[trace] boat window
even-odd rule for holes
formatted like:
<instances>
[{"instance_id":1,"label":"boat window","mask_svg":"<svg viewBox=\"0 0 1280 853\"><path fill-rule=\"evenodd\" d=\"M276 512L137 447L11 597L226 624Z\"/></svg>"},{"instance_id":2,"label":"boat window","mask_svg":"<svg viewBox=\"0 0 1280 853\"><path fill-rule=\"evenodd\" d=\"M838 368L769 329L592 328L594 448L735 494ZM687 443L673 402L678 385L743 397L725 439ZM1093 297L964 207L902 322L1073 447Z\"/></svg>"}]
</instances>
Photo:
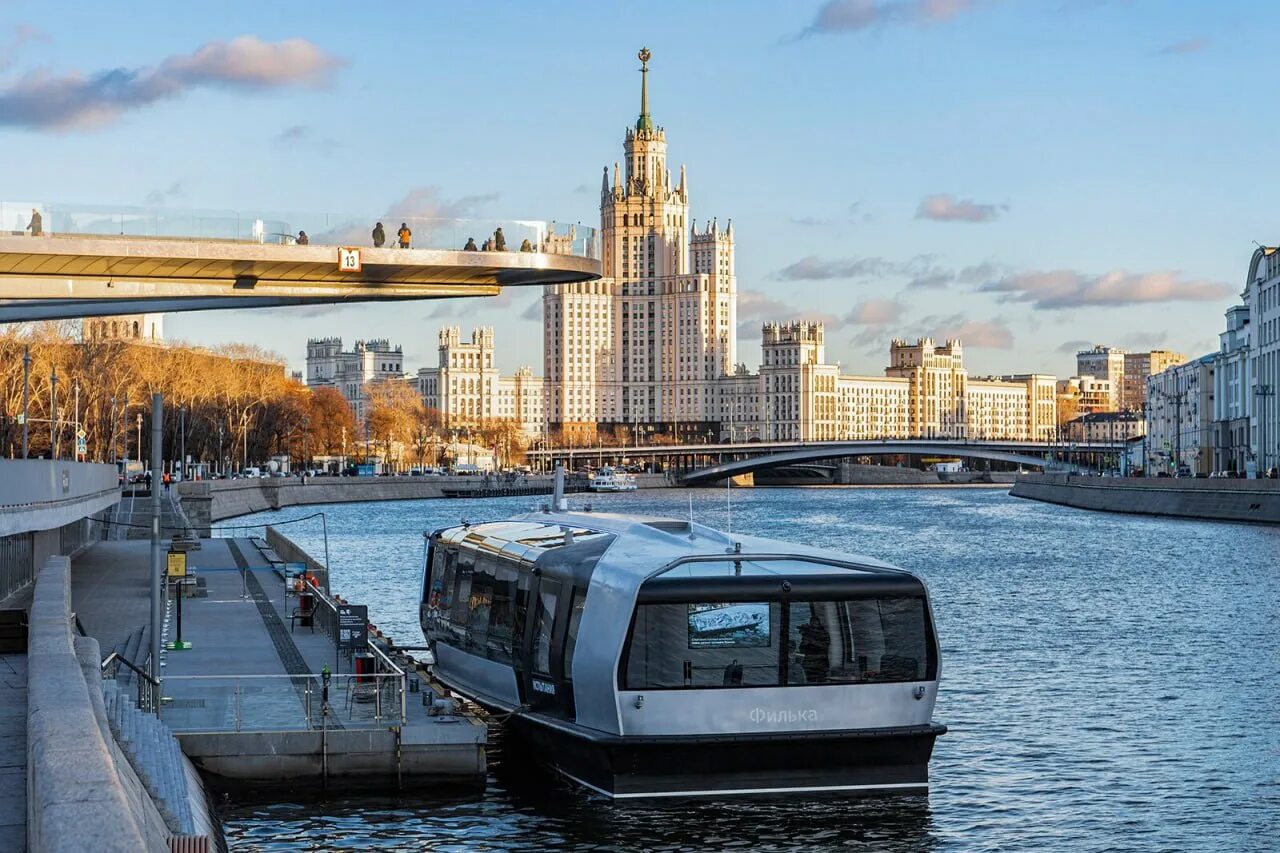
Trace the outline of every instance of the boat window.
<instances>
[{"instance_id":1,"label":"boat window","mask_svg":"<svg viewBox=\"0 0 1280 853\"><path fill-rule=\"evenodd\" d=\"M490 606L487 639L487 651L489 659L504 663L511 663L513 651L516 593L518 573L512 566L500 560L495 560L496 570L493 582L492 602Z\"/></svg>"},{"instance_id":2,"label":"boat window","mask_svg":"<svg viewBox=\"0 0 1280 853\"><path fill-rule=\"evenodd\" d=\"M464 640L467 628L473 569L475 560L474 552L467 549L452 550L451 557L454 564L455 581L449 617L451 632L458 641ZM464 648L466 643L460 643Z\"/></svg>"},{"instance_id":3,"label":"boat window","mask_svg":"<svg viewBox=\"0 0 1280 853\"><path fill-rule=\"evenodd\" d=\"M585 602L585 592L580 589L575 589L567 628L565 645L564 676L566 680L572 680L573 662L573 656L576 646L576 641Z\"/></svg>"},{"instance_id":4,"label":"boat window","mask_svg":"<svg viewBox=\"0 0 1280 853\"><path fill-rule=\"evenodd\" d=\"M555 614L561 589L560 581L543 578L540 582L534 628L533 655L533 672L551 676L551 645Z\"/></svg>"},{"instance_id":5,"label":"boat window","mask_svg":"<svg viewBox=\"0 0 1280 853\"><path fill-rule=\"evenodd\" d=\"M781 604L777 602L689 603L642 604L637 608L623 681L624 689L697 688L721 688L775 686L780 684L779 648L782 641Z\"/></svg>"},{"instance_id":6,"label":"boat window","mask_svg":"<svg viewBox=\"0 0 1280 853\"><path fill-rule=\"evenodd\" d=\"M839 684L914 681L932 679L936 674L936 665L929 640L924 599L918 596L903 596L830 601L793 601L789 603L789 622L787 680L789 684Z\"/></svg>"}]
</instances>

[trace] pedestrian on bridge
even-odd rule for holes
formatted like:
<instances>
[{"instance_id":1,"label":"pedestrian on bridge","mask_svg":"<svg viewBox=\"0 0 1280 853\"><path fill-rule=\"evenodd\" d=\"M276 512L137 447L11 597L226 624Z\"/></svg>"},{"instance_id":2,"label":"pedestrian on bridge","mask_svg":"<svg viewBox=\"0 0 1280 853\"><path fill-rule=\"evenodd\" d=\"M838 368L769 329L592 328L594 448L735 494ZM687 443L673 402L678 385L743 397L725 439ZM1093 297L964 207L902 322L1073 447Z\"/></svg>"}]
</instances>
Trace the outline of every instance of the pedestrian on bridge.
<instances>
[{"instance_id":1,"label":"pedestrian on bridge","mask_svg":"<svg viewBox=\"0 0 1280 853\"><path fill-rule=\"evenodd\" d=\"M398 240L398 244L401 249L406 249L410 248L410 244L412 232L404 221L402 223L397 233Z\"/></svg>"},{"instance_id":2,"label":"pedestrian on bridge","mask_svg":"<svg viewBox=\"0 0 1280 853\"><path fill-rule=\"evenodd\" d=\"M33 208L31 218L27 227L33 237L42 236L43 232L42 223L42 217L38 210Z\"/></svg>"},{"instance_id":3,"label":"pedestrian on bridge","mask_svg":"<svg viewBox=\"0 0 1280 853\"><path fill-rule=\"evenodd\" d=\"M495 251L506 251L506 241L505 236L501 227L499 227L494 231L493 242L493 247Z\"/></svg>"},{"instance_id":4,"label":"pedestrian on bridge","mask_svg":"<svg viewBox=\"0 0 1280 853\"><path fill-rule=\"evenodd\" d=\"M386 239L384 228L382 222L377 222L372 232L373 247L380 248L384 246Z\"/></svg>"},{"instance_id":5,"label":"pedestrian on bridge","mask_svg":"<svg viewBox=\"0 0 1280 853\"><path fill-rule=\"evenodd\" d=\"M463 248L464 251L469 251L471 252L478 251L478 248L475 242L473 237L469 237L466 243Z\"/></svg>"},{"instance_id":6,"label":"pedestrian on bridge","mask_svg":"<svg viewBox=\"0 0 1280 853\"><path fill-rule=\"evenodd\" d=\"M297 245L309 245L309 238L305 231L300 230L297 237L296 242Z\"/></svg>"}]
</instances>

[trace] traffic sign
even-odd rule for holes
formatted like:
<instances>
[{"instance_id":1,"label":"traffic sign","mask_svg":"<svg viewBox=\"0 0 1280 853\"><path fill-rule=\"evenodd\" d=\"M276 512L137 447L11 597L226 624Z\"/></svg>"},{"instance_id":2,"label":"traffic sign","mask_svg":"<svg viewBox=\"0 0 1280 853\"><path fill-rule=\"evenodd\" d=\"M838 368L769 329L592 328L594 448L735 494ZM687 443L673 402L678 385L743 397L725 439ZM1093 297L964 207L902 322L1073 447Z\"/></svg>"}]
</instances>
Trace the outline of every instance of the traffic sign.
<instances>
[{"instance_id":1,"label":"traffic sign","mask_svg":"<svg viewBox=\"0 0 1280 853\"><path fill-rule=\"evenodd\" d=\"M26 420L26 416L25 413L19 413L16 417L16 423L20 425L24 424Z\"/></svg>"},{"instance_id":2,"label":"traffic sign","mask_svg":"<svg viewBox=\"0 0 1280 853\"><path fill-rule=\"evenodd\" d=\"M361 253L359 248L339 247L338 252L337 267L340 272L362 272L362 267Z\"/></svg>"},{"instance_id":3,"label":"traffic sign","mask_svg":"<svg viewBox=\"0 0 1280 853\"><path fill-rule=\"evenodd\" d=\"M87 433L83 428L77 429L76 436L77 438L82 441L86 439Z\"/></svg>"}]
</instances>

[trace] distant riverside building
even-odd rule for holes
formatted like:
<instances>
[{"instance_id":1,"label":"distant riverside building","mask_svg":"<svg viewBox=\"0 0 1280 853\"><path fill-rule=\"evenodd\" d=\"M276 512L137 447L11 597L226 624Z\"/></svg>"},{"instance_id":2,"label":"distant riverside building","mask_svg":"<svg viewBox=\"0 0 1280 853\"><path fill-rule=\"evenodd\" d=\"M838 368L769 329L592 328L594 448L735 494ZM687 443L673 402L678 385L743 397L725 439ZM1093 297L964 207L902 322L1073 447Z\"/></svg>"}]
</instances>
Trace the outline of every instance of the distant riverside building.
<instances>
[{"instance_id":1,"label":"distant riverside building","mask_svg":"<svg viewBox=\"0 0 1280 853\"><path fill-rule=\"evenodd\" d=\"M81 336L84 341L117 340L143 341L153 343L162 343L164 339L163 328L163 314L158 313L88 318L81 321Z\"/></svg>"},{"instance_id":2,"label":"distant riverside building","mask_svg":"<svg viewBox=\"0 0 1280 853\"><path fill-rule=\"evenodd\" d=\"M1098 411L1084 414L1067 422L1064 426L1064 439L1071 442L1088 443L1127 441L1145 435L1145 421L1141 413L1133 411L1112 412L1108 411Z\"/></svg>"},{"instance_id":3,"label":"distant riverside building","mask_svg":"<svg viewBox=\"0 0 1280 853\"><path fill-rule=\"evenodd\" d=\"M1112 411L1113 390L1110 381L1089 375L1071 377L1057 381L1056 388L1059 421L1063 425L1081 415L1102 412Z\"/></svg>"},{"instance_id":4,"label":"distant riverside building","mask_svg":"<svg viewBox=\"0 0 1280 853\"><path fill-rule=\"evenodd\" d=\"M1214 393L1216 352L1167 369L1148 378L1146 422L1148 464L1153 472L1207 474L1214 470Z\"/></svg>"},{"instance_id":5,"label":"distant riverside building","mask_svg":"<svg viewBox=\"0 0 1280 853\"><path fill-rule=\"evenodd\" d=\"M736 361L737 296L734 229L713 219L699 227L691 220L689 182L683 166L675 182L668 167L665 131L653 123L647 99L647 52L643 50L640 118L624 134L624 166L603 171L600 200L603 278L595 282L547 286L543 296L545 414L548 431L570 442L593 440L598 430L612 431L620 441L662 435L689 442L724 440L847 440L890 437L1052 438L1057 427L1055 378L1041 375L969 378L959 341L894 341L884 377L845 376L825 359L823 326L818 323L763 324L759 373Z\"/></svg>"},{"instance_id":6,"label":"distant riverside building","mask_svg":"<svg viewBox=\"0 0 1280 853\"><path fill-rule=\"evenodd\" d=\"M1076 373L1080 376L1090 376L1108 382L1109 394L1107 410L1116 410L1120 408L1123 385L1126 350L1103 345L1095 345L1092 349L1078 352L1076 357L1077 367Z\"/></svg>"},{"instance_id":7,"label":"distant riverside building","mask_svg":"<svg viewBox=\"0 0 1280 853\"><path fill-rule=\"evenodd\" d=\"M495 365L494 330L490 327L474 329L469 342L464 342L459 327L446 327L439 332L438 361L436 367L422 368L417 372L417 386L425 405L440 412L445 428L479 427L497 420L509 420L518 424L528 438L541 435L545 418L542 377L535 377L530 367L522 367L512 376L501 376Z\"/></svg>"},{"instance_id":8,"label":"distant riverside building","mask_svg":"<svg viewBox=\"0 0 1280 853\"><path fill-rule=\"evenodd\" d=\"M762 362L758 376L742 367L717 383L721 440L817 441L928 437L1003 440L1052 440L1056 427L1055 377L1035 374L970 378L964 366L962 344L952 340L940 345L925 337L912 344L897 339L890 344L890 363L883 376L842 375L839 366L825 362L824 328L821 323L764 324L762 330Z\"/></svg>"},{"instance_id":9,"label":"distant riverside building","mask_svg":"<svg viewBox=\"0 0 1280 853\"><path fill-rule=\"evenodd\" d=\"M1258 248L1253 254L1240 304L1227 309L1225 329L1219 336L1219 350L1214 355L1214 454L1216 470L1261 475L1280 465L1280 361L1280 250L1273 247Z\"/></svg>"},{"instance_id":10,"label":"distant riverside building","mask_svg":"<svg viewBox=\"0 0 1280 853\"><path fill-rule=\"evenodd\" d=\"M1183 354L1166 350L1152 350L1148 352L1126 352L1124 356L1124 366L1119 408L1123 410L1140 411L1147 402L1147 381L1150 376L1188 361L1188 357Z\"/></svg>"},{"instance_id":11,"label":"distant riverside building","mask_svg":"<svg viewBox=\"0 0 1280 853\"><path fill-rule=\"evenodd\" d=\"M368 401L367 386L373 382L403 378L403 355L401 346L392 347L387 339L376 339L356 342L353 350L343 351L340 337L309 339L307 344L306 383L309 387L331 386L337 388L353 409L358 420L363 420L367 413Z\"/></svg>"},{"instance_id":12,"label":"distant riverside building","mask_svg":"<svg viewBox=\"0 0 1280 853\"><path fill-rule=\"evenodd\" d=\"M1216 356L1214 383L1215 462L1213 470L1221 472L1246 472L1254 458L1254 426L1252 420L1255 391L1250 342L1252 330L1249 317L1250 311L1248 305L1236 305L1226 311L1226 328L1219 336L1219 351Z\"/></svg>"},{"instance_id":13,"label":"distant riverside building","mask_svg":"<svg viewBox=\"0 0 1280 853\"><path fill-rule=\"evenodd\" d=\"M603 278L595 282L548 286L544 296L544 367L548 421L552 431L588 437L598 429L628 428L692 437L719 430L717 381L733 372L736 359L736 289L733 224L722 227L714 219L699 228L689 217L689 186L683 166L676 183L667 165L666 132L652 121L647 100L647 52L642 52L641 106L637 122L624 133L624 166L603 171L600 200Z\"/></svg>"},{"instance_id":14,"label":"distant riverside building","mask_svg":"<svg viewBox=\"0 0 1280 853\"><path fill-rule=\"evenodd\" d=\"M1147 377L1189 360L1183 354L1165 350L1152 350L1148 352L1130 352L1119 348L1096 344L1092 349L1077 352L1077 374L1082 377L1090 376L1106 382L1110 388L1108 404L1104 409L1090 409L1096 411L1141 410L1147 400Z\"/></svg>"}]
</instances>

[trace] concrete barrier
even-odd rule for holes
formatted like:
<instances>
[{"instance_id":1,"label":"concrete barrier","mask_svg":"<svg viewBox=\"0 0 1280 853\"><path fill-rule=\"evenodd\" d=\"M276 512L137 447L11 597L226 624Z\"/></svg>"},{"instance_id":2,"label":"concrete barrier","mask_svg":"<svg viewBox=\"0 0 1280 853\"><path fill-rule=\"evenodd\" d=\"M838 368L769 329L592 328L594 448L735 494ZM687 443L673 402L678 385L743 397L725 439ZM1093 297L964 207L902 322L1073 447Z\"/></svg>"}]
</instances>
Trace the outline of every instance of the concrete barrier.
<instances>
[{"instance_id":1,"label":"concrete barrier","mask_svg":"<svg viewBox=\"0 0 1280 853\"><path fill-rule=\"evenodd\" d=\"M65 557L51 557L38 575L29 616L28 685L28 780L27 805L28 847L33 851L115 851L168 850L167 839L148 830L124 789L90 698L89 690L73 646L70 622L70 559Z\"/></svg>"},{"instance_id":2,"label":"concrete barrier","mask_svg":"<svg viewBox=\"0 0 1280 853\"><path fill-rule=\"evenodd\" d=\"M0 460L0 537L31 531L51 530L91 515L119 501L118 475L115 465L31 459L27 460Z\"/></svg>"},{"instance_id":3,"label":"concrete barrier","mask_svg":"<svg viewBox=\"0 0 1280 853\"><path fill-rule=\"evenodd\" d=\"M1014 496L1090 510L1227 521L1280 524L1280 480L1258 480L1165 478L1111 478L1056 474L1020 475L1010 493Z\"/></svg>"}]
</instances>

